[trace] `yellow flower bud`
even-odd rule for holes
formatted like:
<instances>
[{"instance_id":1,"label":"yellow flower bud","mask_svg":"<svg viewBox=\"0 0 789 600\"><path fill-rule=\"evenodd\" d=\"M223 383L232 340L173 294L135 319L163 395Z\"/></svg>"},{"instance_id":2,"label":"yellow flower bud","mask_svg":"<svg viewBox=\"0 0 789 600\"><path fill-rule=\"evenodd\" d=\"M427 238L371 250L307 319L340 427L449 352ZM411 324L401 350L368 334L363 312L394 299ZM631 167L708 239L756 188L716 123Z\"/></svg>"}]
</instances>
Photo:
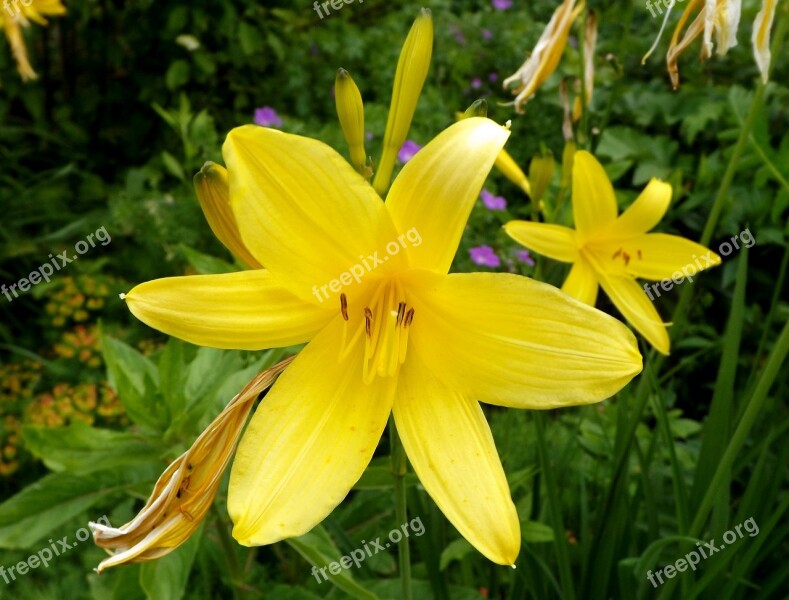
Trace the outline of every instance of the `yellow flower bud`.
<instances>
[{"instance_id":1,"label":"yellow flower bud","mask_svg":"<svg viewBox=\"0 0 789 600\"><path fill-rule=\"evenodd\" d=\"M402 48L396 71L393 91L384 139L381 158L372 185L382 197L388 189L397 153L406 139L415 110L417 102L427 75L432 54L433 34L433 24L430 9L423 8L414 23Z\"/></svg>"},{"instance_id":2,"label":"yellow flower bud","mask_svg":"<svg viewBox=\"0 0 789 600\"><path fill-rule=\"evenodd\" d=\"M351 162L358 172L368 179L372 174L367 164L367 156L364 146L364 115L362 98L359 90L349 73L345 69L339 68L335 80L335 100L337 113L344 136L349 147Z\"/></svg>"},{"instance_id":3,"label":"yellow flower bud","mask_svg":"<svg viewBox=\"0 0 789 600\"><path fill-rule=\"evenodd\" d=\"M236 220L230 205L229 187L227 170L223 167L209 161L203 167L194 177L194 185L201 207L211 229L220 242L239 260L250 268L257 269L262 267L245 246L241 238Z\"/></svg>"},{"instance_id":4,"label":"yellow flower bud","mask_svg":"<svg viewBox=\"0 0 789 600\"><path fill-rule=\"evenodd\" d=\"M542 199L551 181L555 167L555 163L552 154L546 153L547 154L535 156L531 161L529 168L529 176L532 194L531 195L533 201L538 202Z\"/></svg>"}]
</instances>

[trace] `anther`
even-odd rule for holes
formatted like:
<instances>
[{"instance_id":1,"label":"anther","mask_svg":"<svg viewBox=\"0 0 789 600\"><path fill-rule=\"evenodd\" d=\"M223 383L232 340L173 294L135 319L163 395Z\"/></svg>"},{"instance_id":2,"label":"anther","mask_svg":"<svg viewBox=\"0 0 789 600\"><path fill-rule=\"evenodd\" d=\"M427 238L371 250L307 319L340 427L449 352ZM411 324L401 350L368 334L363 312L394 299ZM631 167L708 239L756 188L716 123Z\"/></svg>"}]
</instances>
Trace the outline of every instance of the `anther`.
<instances>
[{"instance_id":1,"label":"anther","mask_svg":"<svg viewBox=\"0 0 789 600\"><path fill-rule=\"evenodd\" d=\"M407 311L405 318L404 325L405 328L409 327L412 321L413 321L414 313L414 308L412 308Z\"/></svg>"},{"instance_id":2,"label":"anther","mask_svg":"<svg viewBox=\"0 0 789 600\"><path fill-rule=\"evenodd\" d=\"M347 321L349 320L347 309L347 298L345 293L341 293L340 296L341 312L344 320Z\"/></svg>"},{"instance_id":3,"label":"anther","mask_svg":"<svg viewBox=\"0 0 789 600\"><path fill-rule=\"evenodd\" d=\"M398 310L396 322L396 326L400 326L402 323L405 315L406 309L406 303L401 301L398 305Z\"/></svg>"},{"instance_id":4,"label":"anther","mask_svg":"<svg viewBox=\"0 0 789 600\"><path fill-rule=\"evenodd\" d=\"M369 307L365 307L364 311L365 319L365 328L366 334L368 338L372 338L372 319L373 317L372 312Z\"/></svg>"},{"instance_id":5,"label":"anther","mask_svg":"<svg viewBox=\"0 0 789 600\"><path fill-rule=\"evenodd\" d=\"M615 252L612 257L612 259L616 259L622 252L622 248L621 248Z\"/></svg>"}]
</instances>

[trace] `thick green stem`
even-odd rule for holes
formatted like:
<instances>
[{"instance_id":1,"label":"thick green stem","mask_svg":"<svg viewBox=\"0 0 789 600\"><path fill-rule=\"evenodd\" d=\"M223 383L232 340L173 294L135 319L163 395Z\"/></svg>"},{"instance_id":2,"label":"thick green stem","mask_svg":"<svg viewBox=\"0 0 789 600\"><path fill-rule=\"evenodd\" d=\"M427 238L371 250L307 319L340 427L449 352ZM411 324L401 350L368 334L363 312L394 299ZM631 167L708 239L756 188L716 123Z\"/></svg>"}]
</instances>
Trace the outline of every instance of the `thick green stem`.
<instances>
[{"instance_id":1,"label":"thick green stem","mask_svg":"<svg viewBox=\"0 0 789 600\"><path fill-rule=\"evenodd\" d=\"M394 478L395 507L396 519L399 526L408 521L407 509L406 486L405 476L407 472L407 459L393 419L389 423L391 468ZM412 596L410 555L409 538L404 535L398 545L398 554L401 585L401 599L406 600L411 600Z\"/></svg>"}]
</instances>

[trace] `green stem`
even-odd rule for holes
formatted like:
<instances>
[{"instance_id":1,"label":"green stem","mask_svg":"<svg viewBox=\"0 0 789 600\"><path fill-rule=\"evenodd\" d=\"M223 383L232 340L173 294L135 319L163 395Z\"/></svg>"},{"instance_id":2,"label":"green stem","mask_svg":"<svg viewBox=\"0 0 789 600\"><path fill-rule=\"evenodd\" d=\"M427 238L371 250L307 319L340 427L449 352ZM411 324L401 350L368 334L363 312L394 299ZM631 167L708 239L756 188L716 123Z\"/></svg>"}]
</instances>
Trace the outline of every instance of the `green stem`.
<instances>
[{"instance_id":1,"label":"green stem","mask_svg":"<svg viewBox=\"0 0 789 600\"><path fill-rule=\"evenodd\" d=\"M553 476L554 470L549 463L546 444L544 419L545 415L539 411L535 411L534 416L538 451L541 468L541 476L545 484L546 493L548 497L548 512L554 532L556 553L559 569L559 573L562 590L562 597L566 600L574 600L575 596L574 584L567 545L567 540L561 512L561 505Z\"/></svg>"},{"instance_id":2,"label":"green stem","mask_svg":"<svg viewBox=\"0 0 789 600\"><path fill-rule=\"evenodd\" d=\"M242 573L237 558L235 545L227 529L227 525L216 505L213 505L211 509L215 516L215 522L218 533L220 544L227 561L230 575L230 580L233 600L242 600L246 595L239 585L243 582Z\"/></svg>"},{"instance_id":3,"label":"green stem","mask_svg":"<svg viewBox=\"0 0 789 600\"><path fill-rule=\"evenodd\" d=\"M407 458L396 428L393 417L389 423L390 445L390 453L391 467L394 478L395 509L398 526L408 521L405 476L407 472ZM411 572L409 538L405 535L398 545L399 568L401 584L401 599L406 600L412 600Z\"/></svg>"},{"instance_id":4,"label":"green stem","mask_svg":"<svg viewBox=\"0 0 789 600\"><path fill-rule=\"evenodd\" d=\"M759 417L763 416L763 408L769 392L789 351L789 321L786 321L777 342L770 355L760 378L748 403L747 407L722 456L687 534L690 538L698 538L708 517L716 496L720 491L722 485L730 475L729 472L749 433ZM672 598L672 592L677 580L668 581L666 586L662 591L660 598Z\"/></svg>"}]
</instances>

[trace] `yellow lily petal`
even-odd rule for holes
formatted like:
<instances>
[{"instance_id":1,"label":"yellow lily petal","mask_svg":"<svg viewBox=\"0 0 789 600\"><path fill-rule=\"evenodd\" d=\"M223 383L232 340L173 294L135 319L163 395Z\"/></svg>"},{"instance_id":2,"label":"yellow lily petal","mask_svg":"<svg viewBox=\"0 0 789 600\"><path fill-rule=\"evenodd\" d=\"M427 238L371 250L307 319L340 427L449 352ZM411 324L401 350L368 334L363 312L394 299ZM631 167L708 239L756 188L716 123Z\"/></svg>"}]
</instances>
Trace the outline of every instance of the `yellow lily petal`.
<instances>
[{"instance_id":1,"label":"yellow lily petal","mask_svg":"<svg viewBox=\"0 0 789 600\"><path fill-rule=\"evenodd\" d=\"M612 274L655 280L660 280L692 275L704 269L719 265L721 260L718 255L701 245L679 236L660 233L653 233L633 237L615 242L607 242L598 246L589 245L588 250L595 258L595 262L603 269Z\"/></svg>"},{"instance_id":2,"label":"yellow lily petal","mask_svg":"<svg viewBox=\"0 0 789 600\"><path fill-rule=\"evenodd\" d=\"M251 254L244 245L241 239L236 220L231 208L230 203L228 177L226 168L209 161L202 168L194 177L194 185L202 210L211 229L217 238L237 259L252 269L258 269L263 267Z\"/></svg>"},{"instance_id":3,"label":"yellow lily petal","mask_svg":"<svg viewBox=\"0 0 789 600\"><path fill-rule=\"evenodd\" d=\"M610 231L612 237L623 237L646 233L656 226L664 216L671 202L672 194L672 189L671 185L654 177L636 199L617 219Z\"/></svg>"},{"instance_id":4,"label":"yellow lily petal","mask_svg":"<svg viewBox=\"0 0 789 600\"><path fill-rule=\"evenodd\" d=\"M572 173L572 199L575 227L580 239L583 240L607 230L616 220L618 211L616 199L613 187L603 167L591 153L584 151L577 151L574 156L574 161Z\"/></svg>"},{"instance_id":5,"label":"yellow lily petal","mask_svg":"<svg viewBox=\"0 0 789 600\"><path fill-rule=\"evenodd\" d=\"M754 20L752 38L754 56L761 75L762 81L767 84L769 76L771 58L770 43L770 34L778 2L777 0L763 0L761 9Z\"/></svg>"},{"instance_id":6,"label":"yellow lily petal","mask_svg":"<svg viewBox=\"0 0 789 600\"><path fill-rule=\"evenodd\" d=\"M579 259L580 255L576 241L576 235L575 230L559 225L518 220L507 222L504 227L506 233L517 242L534 251L550 258L564 262L573 262Z\"/></svg>"},{"instance_id":7,"label":"yellow lily petal","mask_svg":"<svg viewBox=\"0 0 789 600\"><path fill-rule=\"evenodd\" d=\"M400 384L393 409L396 426L407 455L421 483L443 513L461 534L487 558L498 564L513 565L520 550L520 530L518 516L510 495L509 487L487 422L478 402L442 384L416 356L409 356L400 377Z\"/></svg>"},{"instance_id":8,"label":"yellow lily petal","mask_svg":"<svg viewBox=\"0 0 789 600\"><path fill-rule=\"evenodd\" d=\"M593 269L584 258L580 258L577 262L574 263L561 289L565 293L590 306L594 306L596 302L599 286L598 280Z\"/></svg>"},{"instance_id":9,"label":"yellow lily petal","mask_svg":"<svg viewBox=\"0 0 789 600\"><path fill-rule=\"evenodd\" d=\"M488 403L521 408L546 409L601 401L617 392L641 371L641 359L634 336L622 323L604 313L579 302L551 286L524 277L500 273L454 274L442 277L422 271L408 274L414 284L408 286L415 309L415 324L409 337L409 359L412 348L428 361L434 373L441 373L448 377L461 393Z\"/></svg>"},{"instance_id":10,"label":"yellow lily petal","mask_svg":"<svg viewBox=\"0 0 789 600\"><path fill-rule=\"evenodd\" d=\"M397 240L395 230L379 197L368 183L333 149L318 141L268 128L250 125L237 128L229 133L223 151L230 177L231 202L245 246L294 294L312 303L321 301L314 289L327 284L374 252L383 253L388 242ZM382 274L406 261L401 252L375 270Z\"/></svg>"},{"instance_id":11,"label":"yellow lily petal","mask_svg":"<svg viewBox=\"0 0 789 600\"><path fill-rule=\"evenodd\" d=\"M159 279L140 284L123 297L132 313L139 319L155 329L194 344L219 348L255 350L297 344L308 340L337 314L336 306L321 308L301 301L278 283L269 271L261 269L220 275L202 275Z\"/></svg>"},{"instance_id":12,"label":"yellow lily petal","mask_svg":"<svg viewBox=\"0 0 789 600\"><path fill-rule=\"evenodd\" d=\"M329 514L343 499L362 474L372 457L385 426L392 407L396 378L378 377L369 385L362 385L360 364L363 358L364 342L360 341L345 359L338 361L338 343L344 322L339 316L299 354L260 404L240 443L230 476L228 510L234 524L233 535L243 546L263 545L306 533Z\"/></svg>"},{"instance_id":13,"label":"yellow lily petal","mask_svg":"<svg viewBox=\"0 0 789 600\"><path fill-rule=\"evenodd\" d=\"M398 230L405 231L415 227L424 241L417 247L409 247L412 266L447 273L455 254L470 213L494 161L510 135L509 131L486 118L475 117L462 120L452 125L433 139L405 165L393 184L387 197L386 206Z\"/></svg>"},{"instance_id":14,"label":"yellow lily petal","mask_svg":"<svg viewBox=\"0 0 789 600\"><path fill-rule=\"evenodd\" d=\"M644 338L662 354L669 355L670 342L666 326L663 322L653 304L646 295L644 290L636 281L629 277L612 275L603 275L600 282L607 295L622 314Z\"/></svg>"}]
</instances>

